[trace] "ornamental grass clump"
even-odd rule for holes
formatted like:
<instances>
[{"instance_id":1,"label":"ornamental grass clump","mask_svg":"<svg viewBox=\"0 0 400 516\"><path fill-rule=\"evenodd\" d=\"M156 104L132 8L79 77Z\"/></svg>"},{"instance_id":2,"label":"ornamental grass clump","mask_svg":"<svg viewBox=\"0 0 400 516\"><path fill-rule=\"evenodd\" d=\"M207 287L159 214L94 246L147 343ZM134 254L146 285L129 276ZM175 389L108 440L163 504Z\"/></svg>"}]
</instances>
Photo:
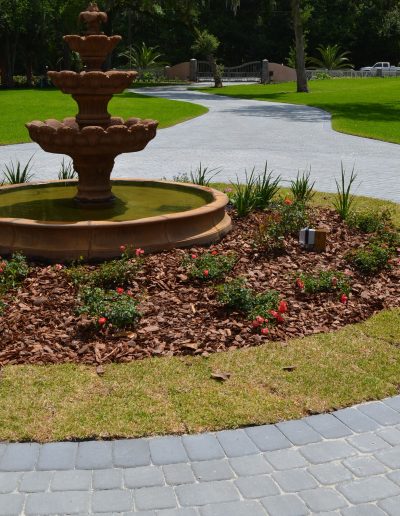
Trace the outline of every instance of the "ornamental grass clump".
<instances>
[{"instance_id":1,"label":"ornamental grass clump","mask_svg":"<svg viewBox=\"0 0 400 516\"><path fill-rule=\"evenodd\" d=\"M337 212L342 220L347 220L349 217L352 209L355 202L355 196L351 192L354 183L358 175L354 171L354 166L349 179L346 184L346 172L342 162L341 167L341 176L340 183L335 179L337 191L336 195L333 201L333 204Z\"/></svg>"},{"instance_id":2,"label":"ornamental grass clump","mask_svg":"<svg viewBox=\"0 0 400 516\"><path fill-rule=\"evenodd\" d=\"M321 271L315 274L302 273L296 277L296 287L306 294L313 294L325 292L337 292L341 294L349 295L351 288L349 277L343 273L338 271Z\"/></svg>"},{"instance_id":3,"label":"ornamental grass clump","mask_svg":"<svg viewBox=\"0 0 400 516\"><path fill-rule=\"evenodd\" d=\"M309 203L315 195L314 189L315 181L311 183L311 169L307 171L303 171L301 177L299 171L297 174L296 179L291 181L290 191L292 195L295 202L305 204Z\"/></svg>"},{"instance_id":4,"label":"ornamental grass clump","mask_svg":"<svg viewBox=\"0 0 400 516\"><path fill-rule=\"evenodd\" d=\"M243 278L237 278L217 287L217 300L227 308L238 311L244 314L247 319L252 320L252 327L260 331L261 334L266 335L269 331L269 326L284 322L284 314L288 309L288 304L284 301L280 301L278 292L274 290L269 290L261 293L257 293L246 286L246 280Z\"/></svg>"},{"instance_id":5,"label":"ornamental grass clump","mask_svg":"<svg viewBox=\"0 0 400 516\"><path fill-rule=\"evenodd\" d=\"M231 252L225 255L219 254L216 250L209 252L205 252L199 255L195 254L186 255L183 259L182 264L186 270L188 275L191 279L196 279L204 281L218 279L223 277L232 270L237 260L236 253Z\"/></svg>"},{"instance_id":6,"label":"ornamental grass clump","mask_svg":"<svg viewBox=\"0 0 400 516\"><path fill-rule=\"evenodd\" d=\"M27 276L29 272L29 267L25 256L20 253L14 253L10 260L4 260L0 258L0 293L3 293L7 291L17 287Z\"/></svg>"},{"instance_id":7,"label":"ornamental grass clump","mask_svg":"<svg viewBox=\"0 0 400 516\"><path fill-rule=\"evenodd\" d=\"M129 291L125 292L122 287L117 290L111 291L106 291L101 288L84 287L79 294L79 299L80 305L77 310L77 314L84 314L92 318L97 327L111 326L121 329L131 327L137 323L141 316L137 306L138 304Z\"/></svg>"}]
</instances>

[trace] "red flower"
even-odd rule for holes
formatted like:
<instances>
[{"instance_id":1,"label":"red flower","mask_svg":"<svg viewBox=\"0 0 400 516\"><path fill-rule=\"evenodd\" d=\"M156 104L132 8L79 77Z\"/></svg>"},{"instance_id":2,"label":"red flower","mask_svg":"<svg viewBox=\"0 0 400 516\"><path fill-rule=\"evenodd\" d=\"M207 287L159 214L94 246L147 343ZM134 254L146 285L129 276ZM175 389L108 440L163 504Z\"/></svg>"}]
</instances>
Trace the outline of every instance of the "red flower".
<instances>
[{"instance_id":1,"label":"red flower","mask_svg":"<svg viewBox=\"0 0 400 516\"><path fill-rule=\"evenodd\" d=\"M288 306L287 302L282 300L282 302L281 300L278 307L278 311L283 314L284 313L286 313L288 309Z\"/></svg>"},{"instance_id":2,"label":"red flower","mask_svg":"<svg viewBox=\"0 0 400 516\"><path fill-rule=\"evenodd\" d=\"M266 327L265 327L261 329L261 334L263 335L267 335L269 333L269 329Z\"/></svg>"},{"instance_id":3,"label":"red flower","mask_svg":"<svg viewBox=\"0 0 400 516\"><path fill-rule=\"evenodd\" d=\"M101 326L103 326L105 323L106 325L107 319L104 317L100 317L98 320L98 324Z\"/></svg>"},{"instance_id":4,"label":"red flower","mask_svg":"<svg viewBox=\"0 0 400 516\"><path fill-rule=\"evenodd\" d=\"M127 248L125 245L121 245L120 247L120 251L123 252L125 252Z\"/></svg>"},{"instance_id":5,"label":"red flower","mask_svg":"<svg viewBox=\"0 0 400 516\"><path fill-rule=\"evenodd\" d=\"M117 289L116 287L116 291L118 294L122 294L124 293L124 289L120 287L118 287Z\"/></svg>"},{"instance_id":6,"label":"red flower","mask_svg":"<svg viewBox=\"0 0 400 516\"><path fill-rule=\"evenodd\" d=\"M211 255L215 256L216 255L219 253L215 250L214 249L211 253Z\"/></svg>"},{"instance_id":7,"label":"red flower","mask_svg":"<svg viewBox=\"0 0 400 516\"><path fill-rule=\"evenodd\" d=\"M203 275L206 277L210 276L209 275L209 269L208 271L207 269L203 271Z\"/></svg>"},{"instance_id":8,"label":"red flower","mask_svg":"<svg viewBox=\"0 0 400 516\"><path fill-rule=\"evenodd\" d=\"M1 275L4 271L1 267L0 269L0 273Z\"/></svg>"},{"instance_id":9,"label":"red flower","mask_svg":"<svg viewBox=\"0 0 400 516\"><path fill-rule=\"evenodd\" d=\"M334 276L331 280L332 286L336 287L338 283L338 279L335 277Z\"/></svg>"},{"instance_id":10,"label":"red flower","mask_svg":"<svg viewBox=\"0 0 400 516\"><path fill-rule=\"evenodd\" d=\"M63 265L61 264L57 264L54 266L56 270L61 270L63 269Z\"/></svg>"},{"instance_id":11,"label":"red flower","mask_svg":"<svg viewBox=\"0 0 400 516\"><path fill-rule=\"evenodd\" d=\"M284 203L286 205L292 205L293 203L293 201L289 198L285 198Z\"/></svg>"},{"instance_id":12,"label":"red flower","mask_svg":"<svg viewBox=\"0 0 400 516\"><path fill-rule=\"evenodd\" d=\"M136 249L135 253L137 257L139 257L144 254L144 250L140 248Z\"/></svg>"},{"instance_id":13,"label":"red flower","mask_svg":"<svg viewBox=\"0 0 400 516\"><path fill-rule=\"evenodd\" d=\"M344 304L346 304L348 300L348 296L347 295L343 293L340 298L340 302Z\"/></svg>"},{"instance_id":14,"label":"red flower","mask_svg":"<svg viewBox=\"0 0 400 516\"><path fill-rule=\"evenodd\" d=\"M280 313L276 311L272 310L270 310L269 313L274 317L276 321L280 323L284 321L284 319Z\"/></svg>"},{"instance_id":15,"label":"red flower","mask_svg":"<svg viewBox=\"0 0 400 516\"><path fill-rule=\"evenodd\" d=\"M260 324L264 323L265 321L266 320L262 317L258 315L256 318L256 321Z\"/></svg>"},{"instance_id":16,"label":"red flower","mask_svg":"<svg viewBox=\"0 0 400 516\"><path fill-rule=\"evenodd\" d=\"M133 292L130 290L129 289L126 293L129 297L133 297Z\"/></svg>"},{"instance_id":17,"label":"red flower","mask_svg":"<svg viewBox=\"0 0 400 516\"><path fill-rule=\"evenodd\" d=\"M296 281L296 285L300 290L304 289L304 285L305 286L303 281L299 278L298 277Z\"/></svg>"},{"instance_id":18,"label":"red flower","mask_svg":"<svg viewBox=\"0 0 400 516\"><path fill-rule=\"evenodd\" d=\"M255 328L259 327L261 323L256 319L257 320L253 320L252 325Z\"/></svg>"},{"instance_id":19,"label":"red flower","mask_svg":"<svg viewBox=\"0 0 400 516\"><path fill-rule=\"evenodd\" d=\"M193 259L197 259L197 255L196 254L192 254L191 257Z\"/></svg>"}]
</instances>

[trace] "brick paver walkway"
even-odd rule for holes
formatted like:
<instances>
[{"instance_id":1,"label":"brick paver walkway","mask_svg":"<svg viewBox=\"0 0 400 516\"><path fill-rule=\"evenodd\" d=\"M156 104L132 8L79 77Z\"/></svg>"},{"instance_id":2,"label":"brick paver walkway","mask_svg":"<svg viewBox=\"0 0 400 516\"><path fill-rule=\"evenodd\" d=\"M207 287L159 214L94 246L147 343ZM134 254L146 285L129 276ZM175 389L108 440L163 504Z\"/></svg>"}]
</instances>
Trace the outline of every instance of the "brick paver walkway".
<instances>
[{"instance_id":1,"label":"brick paver walkway","mask_svg":"<svg viewBox=\"0 0 400 516\"><path fill-rule=\"evenodd\" d=\"M196 435L129 440L39 444L32 443L0 444L0 515L134 514L144 516L295 516L314 514L354 516L400 515L400 396L373 402L327 414L271 425Z\"/></svg>"}]
</instances>

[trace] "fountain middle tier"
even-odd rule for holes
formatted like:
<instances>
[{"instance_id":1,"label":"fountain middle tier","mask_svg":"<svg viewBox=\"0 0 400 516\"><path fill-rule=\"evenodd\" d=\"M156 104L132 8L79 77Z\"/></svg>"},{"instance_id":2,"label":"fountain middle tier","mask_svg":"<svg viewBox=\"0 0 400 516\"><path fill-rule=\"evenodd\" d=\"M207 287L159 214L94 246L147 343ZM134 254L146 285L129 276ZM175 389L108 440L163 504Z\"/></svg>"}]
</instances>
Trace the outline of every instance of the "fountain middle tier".
<instances>
[{"instance_id":1,"label":"fountain middle tier","mask_svg":"<svg viewBox=\"0 0 400 516\"><path fill-rule=\"evenodd\" d=\"M114 164L115 157L120 154L128 152L136 152L144 149L150 140L155 137L158 121L131 118L125 121L121 118L113 117L106 128L98 126L89 126L80 128L74 118L67 118L62 122L57 120L35 121L26 124L32 140L39 144L45 151L60 154L67 154L73 159L74 167L79 176L78 189L76 200L86 205L112 202L114 198L111 191L110 177Z\"/></svg>"}]
</instances>

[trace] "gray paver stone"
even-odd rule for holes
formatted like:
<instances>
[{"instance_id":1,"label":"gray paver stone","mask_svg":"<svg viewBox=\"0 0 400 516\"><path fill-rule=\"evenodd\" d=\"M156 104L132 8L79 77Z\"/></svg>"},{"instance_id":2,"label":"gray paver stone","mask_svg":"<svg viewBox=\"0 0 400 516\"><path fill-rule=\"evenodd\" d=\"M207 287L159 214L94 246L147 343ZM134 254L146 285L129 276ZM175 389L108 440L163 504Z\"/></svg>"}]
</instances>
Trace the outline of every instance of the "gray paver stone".
<instances>
[{"instance_id":1,"label":"gray paver stone","mask_svg":"<svg viewBox=\"0 0 400 516\"><path fill-rule=\"evenodd\" d=\"M20 471L30 471L34 469L38 458L39 450L39 445L35 443L14 443L8 444L0 460L0 471L11 471L15 472Z\"/></svg>"},{"instance_id":2,"label":"gray paver stone","mask_svg":"<svg viewBox=\"0 0 400 516\"><path fill-rule=\"evenodd\" d=\"M150 465L150 452L149 441L146 439L138 439L132 440L118 440L113 443L113 458L114 466L124 468Z\"/></svg>"},{"instance_id":3,"label":"gray paver stone","mask_svg":"<svg viewBox=\"0 0 400 516\"><path fill-rule=\"evenodd\" d=\"M227 456L230 457L235 457L248 455L255 454L259 454L259 449L255 446L254 442L250 439L244 430L226 430L216 433L217 437Z\"/></svg>"},{"instance_id":4,"label":"gray paver stone","mask_svg":"<svg viewBox=\"0 0 400 516\"><path fill-rule=\"evenodd\" d=\"M92 508L93 512L120 512L127 511L131 510L133 505L131 492L127 490L105 490L103 491L94 491L92 498Z\"/></svg>"},{"instance_id":5,"label":"gray paver stone","mask_svg":"<svg viewBox=\"0 0 400 516\"><path fill-rule=\"evenodd\" d=\"M282 433L275 425L265 425L261 426L253 427L246 428L246 432L259 449L264 452L278 450L288 448L292 446L292 444Z\"/></svg>"},{"instance_id":6,"label":"gray paver stone","mask_svg":"<svg viewBox=\"0 0 400 516\"><path fill-rule=\"evenodd\" d=\"M276 495L280 493L280 492L276 484L270 476L264 475L265 476L246 477L240 478L235 481L235 483L244 498L259 498Z\"/></svg>"},{"instance_id":7,"label":"gray paver stone","mask_svg":"<svg viewBox=\"0 0 400 516\"><path fill-rule=\"evenodd\" d=\"M356 454L356 450L344 441L326 441L324 442L310 445L302 447L300 451L307 460L313 464L319 464L349 457Z\"/></svg>"},{"instance_id":8,"label":"gray paver stone","mask_svg":"<svg viewBox=\"0 0 400 516\"><path fill-rule=\"evenodd\" d=\"M68 471L56 471L51 482L51 491L84 491L89 490L91 486L92 476L91 471L81 470L72 470Z\"/></svg>"},{"instance_id":9,"label":"gray paver stone","mask_svg":"<svg viewBox=\"0 0 400 516\"><path fill-rule=\"evenodd\" d=\"M292 494L285 494L282 495L265 498L261 500L269 515L274 516L304 516L309 514L309 511L302 500L296 495Z\"/></svg>"},{"instance_id":10,"label":"gray paver stone","mask_svg":"<svg viewBox=\"0 0 400 516\"><path fill-rule=\"evenodd\" d=\"M8 493L14 491L17 487L22 474L20 473L11 472L8 472L4 473L0 473L0 494L3 493Z\"/></svg>"},{"instance_id":11,"label":"gray paver stone","mask_svg":"<svg viewBox=\"0 0 400 516\"><path fill-rule=\"evenodd\" d=\"M5 494L0 496L0 516L14 516L21 515L24 501L24 496L19 494Z\"/></svg>"},{"instance_id":12,"label":"gray paver stone","mask_svg":"<svg viewBox=\"0 0 400 516\"><path fill-rule=\"evenodd\" d=\"M352 504L357 504L370 502L374 502L378 500L394 496L400 494L400 487L386 478L377 476L379 477L372 477L341 484L336 487Z\"/></svg>"},{"instance_id":13,"label":"gray paver stone","mask_svg":"<svg viewBox=\"0 0 400 516\"><path fill-rule=\"evenodd\" d=\"M112 467L112 446L111 442L97 441L79 442L76 465L77 469L107 469Z\"/></svg>"},{"instance_id":14,"label":"gray paver stone","mask_svg":"<svg viewBox=\"0 0 400 516\"><path fill-rule=\"evenodd\" d=\"M315 479L305 470L301 469L292 469L294 470L278 471L273 473L272 475L276 482L277 482L284 492L288 492L292 493L317 487L317 483Z\"/></svg>"},{"instance_id":15,"label":"gray paver stone","mask_svg":"<svg viewBox=\"0 0 400 516\"><path fill-rule=\"evenodd\" d=\"M369 456L358 456L356 457L352 457L344 461L343 460L343 464L353 472L356 476L361 477L377 475L385 472L386 470L385 466L380 462L373 457Z\"/></svg>"},{"instance_id":16,"label":"gray paver stone","mask_svg":"<svg viewBox=\"0 0 400 516\"><path fill-rule=\"evenodd\" d=\"M397 446L397 447L387 450L382 451L375 454L376 457L387 466L393 469L400 469L400 446Z\"/></svg>"},{"instance_id":17,"label":"gray paver stone","mask_svg":"<svg viewBox=\"0 0 400 516\"><path fill-rule=\"evenodd\" d=\"M124 516L157 516L155 511L134 511L136 512L132 512L124 513Z\"/></svg>"},{"instance_id":18,"label":"gray paver stone","mask_svg":"<svg viewBox=\"0 0 400 516\"><path fill-rule=\"evenodd\" d=\"M201 516L260 516L265 516L265 512L262 507L258 502L252 501L242 501L240 502L228 503L208 505L201 508L200 511Z\"/></svg>"},{"instance_id":19,"label":"gray paver stone","mask_svg":"<svg viewBox=\"0 0 400 516\"><path fill-rule=\"evenodd\" d=\"M180 437L170 436L172 437L162 437L149 440L151 457L154 464L161 465L172 464L182 462L188 462L188 457Z\"/></svg>"},{"instance_id":20,"label":"gray paver stone","mask_svg":"<svg viewBox=\"0 0 400 516\"><path fill-rule=\"evenodd\" d=\"M199 462L192 463L192 467L195 475L198 480L202 482L214 481L221 480L226 480L234 478L234 474L227 460L215 460L211 461L207 461Z\"/></svg>"},{"instance_id":21,"label":"gray paver stone","mask_svg":"<svg viewBox=\"0 0 400 516\"><path fill-rule=\"evenodd\" d=\"M76 492L72 491L64 491L66 492L50 493L36 493L28 495L25 507L25 513L28 515L38 515L63 514L89 514L89 493L80 491Z\"/></svg>"},{"instance_id":22,"label":"gray paver stone","mask_svg":"<svg viewBox=\"0 0 400 516\"><path fill-rule=\"evenodd\" d=\"M348 439L348 442L359 450L363 452L372 452L387 448L390 448L390 445L384 440L380 438L377 434L373 433L367 433L355 436Z\"/></svg>"},{"instance_id":23,"label":"gray paver stone","mask_svg":"<svg viewBox=\"0 0 400 516\"><path fill-rule=\"evenodd\" d=\"M156 467L152 466L145 466L143 467L134 468L130 469L126 469L124 473L125 481L125 486L129 488L136 488L147 487L160 486L164 484L164 478L162 473L160 469Z\"/></svg>"},{"instance_id":24,"label":"gray paver stone","mask_svg":"<svg viewBox=\"0 0 400 516\"><path fill-rule=\"evenodd\" d=\"M330 488L324 487L321 487L307 491L300 492L300 497L304 500L309 508L314 512L330 511L345 507L348 505L347 501L336 491Z\"/></svg>"},{"instance_id":25,"label":"gray paver stone","mask_svg":"<svg viewBox=\"0 0 400 516\"><path fill-rule=\"evenodd\" d=\"M177 485L195 482L195 478L192 470L189 464L178 463L180 464L165 465L163 468L164 474L167 484L172 485Z\"/></svg>"},{"instance_id":26,"label":"gray paver stone","mask_svg":"<svg viewBox=\"0 0 400 516\"><path fill-rule=\"evenodd\" d=\"M93 489L99 490L118 489L122 488L123 474L122 470L118 469L109 469L105 470L95 470L93 474Z\"/></svg>"},{"instance_id":27,"label":"gray paver stone","mask_svg":"<svg viewBox=\"0 0 400 516\"><path fill-rule=\"evenodd\" d=\"M302 455L296 450L289 449L287 450L281 450L270 452L266 452L264 456L270 464L271 463L274 468L278 470L283 470L304 467L308 465L308 464Z\"/></svg>"},{"instance_id":28,"label":"gray paver stone","mask_svg":"<svg viewBox=\"0 0 400 516\"><path fill-rule=\"evenodd\" d=\"M276 425L283 434L295 445L303 445L317 442L322 440L322 436L302 420L298 420L296 421L290 421L279 423Z\"/></svg>"},{"instance_id":29,"label":"gray paver stone","mask_svg":"<svg viewBox=\"0 0 400 516\"><path fill-rule=\"evenodd\" d=\"M352 431L345 425L335 417L331 414L319 414L305 418L304 421L325 438L328 439L334 439L343 437L351 435Z\"/></svg>"},{"instance_id":30,"label":"gray paver stone","mask_svg":"<svg viewBox=\"0 0 400 516\"><path fill-rule=\"evenodd\" d=\"M386 441L393 446L400 445L400 430L397 429L392 427L388 427L390 428L384 428L383 430L379 431L378 432L379 437L380 437Z\"/></svg>"},{"instance_id":31,"label":"gray paver stone","mask_svg":"<svg viewBox=\"0 0 400 516\"><path fill-rule=\"evenodd\" d=\"M392 472L387 475L388 478L399 485L400 485L400 470L398 470L393 472Z\"/></svg>"},{"instance_id":32,"label":"gray paver stone","mask_svg":"<svg viewBox=\"0 0 400 516\"><path fill-rule=\"evenodd\" d=\"M176 498L173 489L169 487L146 487L134 491L134 499L136 508L142 510L174 508L177 506Z\"/></svg>"},{"instance_id":33,"label":"gray paver stone","mask_svg":"<svg viewBox=\"0 0 400 516\"><path fill-rule=\"evenodd\" d=\"M182 506L201 506L216 503L220 503L239 500L239 494L235 486L230 481L217 481L219 482L214 482L195 484L189 484L176 487L176 493L178 497L179 501Z\"/></svg>"},{"instance_id":34,"label":"gray paver stone","mask_svg":"<svg viewBox=\"0 0 400 516\"><path fill-rule=\"evenodd\" d=\"M394 397L383 399L382 402L389 406L391 408L399 412L400 412L400 396L394 396Z\"/></svg>"},{"instance_id":35,"label":"gray paver stone","mask_svg":"<svg viewBox=\"0 0 400 516\"><path fill-rule=\"evenodd\" d=\"M262 455L252 455L248 456L232 458L229 461L233 469L238 476L246 476L259 475L272 472L272 468Z\"/></svg>"},{"instance_id":36,"label":"gray paver stone","mask_svg":"<svg viewBox=\"0 0 400 516\"><path fill-rule=\"evenodd\" d=\"M351 479L353 476L351 472L341 464L332 462L333 463L329 463L309 466L308 470L320 483L325 485L334 484L338 482Z\"/></svg>"},{"instance_id":37,"label":"gray paver stone","mask_svg":"<svg viewBox=\"0 0 400 516\"><path fill-rule=\"evenodd\" d=\"M157 511L157 516L199 516L197 509L191 508L178 508L174 509L164 509L166 510Z\"/></svg>"},{"instance_id":38,"label":"gray paver stone","mask_svg":"<svg viewBox=\"0 0 400 516\"><path fill-rule=\"evenodd\" d=\"M224 458L225 454L216 436L212 434L201 434L199 435L187 435L183 436L182 440L190 460L195 461L211 460Z\"/></svg>"},{"instance_id":39,"label":"gray paver stone","mask_svg":"<svg viewBox=\"0 0 400 516\"><path fill-rule=\"evenodd\" d=\"M375 505L371 504L364 504L342 509L342 516L386 516L386 513L381 510L380 508Z\"/></svg>"},{"instance_id":40,"label":"gray paver stone","mask_svg":"<svg viewBox=\"0 0 400 516\"><path fill-rule=\"evenodd\" d=\"M41 446L39 456L37 467L38 470L64 470L73 469L75 465L76 454L78 447L78 443L60 442L62 443L47 443Z\"/></svg>"},{"instance_id":41,"label":"gray paver stone","mask_svg":"<svg viewBox=\"0 0 400 516\"><path fill-rule=\"evenodd\" d=\"M389 516L398 516L399 514L400 500L400 496L395 496L397 497L386 498L388 499L383 500L378 503L379 506L386 511Z\"/></svg>"},{"instance_id":42,"label":"gray paver stone","mask_svg":"<svg viewBox=\"0 0 400 516\"><path fill-rule=\"evenodd\" d=\"M36 471L34 472L29 472L24 474L21 480L19 488L19 492L39 492L48 490L53 473L45 471Z\"/></svg>"},{"instance_id":43,"label":"gray paver stone","mask_svg":"<svg viewBox=\"0 0 400 516\"><path fill-rule=\"evenodd\" d=\"M335 412L333 415L355 432L366 432L375 430L379 428L379 424L374 420L370 418L355 408L347 408Z\"/></svg>"},{"instance_id":44,"label":"gray paver stone","mask_svg":"<svg viewBox=\"0 0 400 516\"><path fill-rule=\"evenodd\" d=\"M385 426L389 425L400 424L400 413L394 410L385 404L379 401L373 402L364 404L359 406L358 409L365 414L376 421L380 424Z\"/></svg>"}]
</instances>

